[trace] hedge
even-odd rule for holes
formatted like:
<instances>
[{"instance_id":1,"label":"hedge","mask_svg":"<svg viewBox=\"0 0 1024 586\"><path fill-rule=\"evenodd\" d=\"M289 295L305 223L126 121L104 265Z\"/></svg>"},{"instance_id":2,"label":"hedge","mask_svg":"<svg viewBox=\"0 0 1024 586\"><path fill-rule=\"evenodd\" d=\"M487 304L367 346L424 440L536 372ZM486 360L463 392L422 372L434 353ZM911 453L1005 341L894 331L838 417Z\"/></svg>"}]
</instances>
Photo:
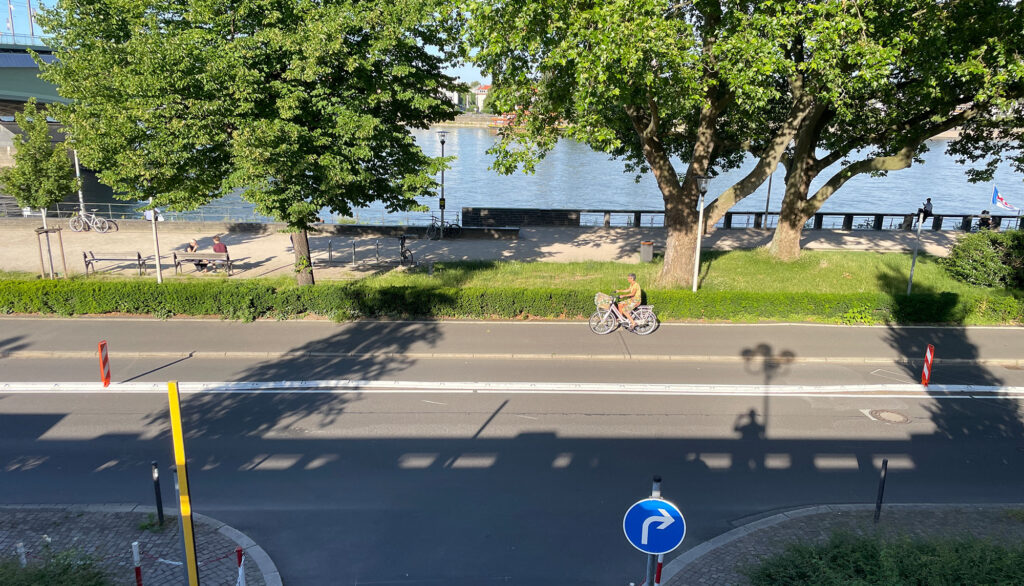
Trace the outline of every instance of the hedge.
<instances>
[{"instance_id":1,"label":"hedge","mask_svg":"<svg viewBox=\"0 0 1024 586\"><path fill-rule=\"evenodd\" d=\"M963 236L951 250L948 256L939 261L952 277L960 281L975 285L1019 289L1024 288L1024 231L995 232L987 230Z\"/></svg>"},{"instance_id":2,"label":"hedge","mask_svg":"<svg viewBox=\"0 0 1024 586\"><path fill-rule=\"evenodd\" d=\"M152 281L71 279L54 281L0 280L0 313L29 313L66 315L123 313L169 317L175 315L207 315L248 321L263 317L286 318L310 314L336 319L442 317L515 319L527 317L576 319L593 313L593 292L561 289L477 288L429 288L414 286L375 286L362 283L330 283L301 288L276 286L258 281L187 281L158 284ZM763 293L759 292L669 290L648 292L649 300L662 320L815 321L830 323L1020 323L1024 317L1024 300L1004 295L931 293L893 296L877 293L827 294Z\"/></svg>"}]
</instances>

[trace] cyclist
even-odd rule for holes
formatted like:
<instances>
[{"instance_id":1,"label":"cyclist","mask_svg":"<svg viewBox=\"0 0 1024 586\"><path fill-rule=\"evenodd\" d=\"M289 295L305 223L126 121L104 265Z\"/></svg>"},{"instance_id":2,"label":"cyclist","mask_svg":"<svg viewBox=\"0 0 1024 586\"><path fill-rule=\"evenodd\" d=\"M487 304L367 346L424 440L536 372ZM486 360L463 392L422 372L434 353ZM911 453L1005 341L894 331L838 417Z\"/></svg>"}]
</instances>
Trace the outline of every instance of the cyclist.
<instances>
[{"instance_id":1,"label":"cyclist","mask_svg":"<svg viewBox=\"0 0 1024 586\"><path fill-rule=\"evenodd\" d=\"M620 301L617 305L622 314L626 316L630 323L629 328L631 330L635 329L636 323L632 316L632 310L641 304L642 291L639 285L636 281L636 275L630 272L627 276L629 287L623 290L616 290L616 293L624 293L624 295L620 295Z\"/></svg>"}]
</instances>

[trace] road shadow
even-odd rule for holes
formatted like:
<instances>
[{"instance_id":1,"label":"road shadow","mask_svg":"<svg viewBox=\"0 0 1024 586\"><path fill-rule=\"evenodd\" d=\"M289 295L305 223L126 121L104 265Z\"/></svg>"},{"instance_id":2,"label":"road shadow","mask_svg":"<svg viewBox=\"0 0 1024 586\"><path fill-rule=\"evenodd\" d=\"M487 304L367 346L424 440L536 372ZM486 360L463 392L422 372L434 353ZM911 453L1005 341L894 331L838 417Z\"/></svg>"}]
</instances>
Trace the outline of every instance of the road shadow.
<instances>
[{"instance_id":1,"label":"road shadow","mask_svg":"<svg viewBox=\"0 0 1024 586\"><path fill-rule=\"evenodd\" d=\"M417 322L371 322L343 328L336 333L288 350L283 357L269 359L237 373L230 382L359 381L389 380L397 373L406 369L417 360L406 355L414 345L427 349L436 345L442 334L436 324ZM303 427L312 430L333 424L349 405L360 400L358 392L306 392L284 384L278 392L272 388L255 393L243 392L228 395L199 393L184 395L182 414L185 427L192 436L215 437L257 436L302 422ZM157 425L166 424L168 415L167 410L163 409L148 416L149 422Z\"/></svg>"},{"instance_id":2,"label":"road shadow","mask_svg":"<svg viewBox=\"0 0 1024 586\"><path fill-rule=\"evenodd\" d=\"M937 399L928 408L936 428L936 436L945 439L961 439L966 437L1024 439L1024 427L1018 402L1015 398L995 394L974 400L948 400L939 385L966 385L990 387L1002 387L1005 381L982 362L984 358L970 336L970 329L962 325L965 317L957 294L948 292L938 292L926 286L915 285L914 295L893 294L893 314L899 322L919 323L926 320L946 325L939 327L905 327L895 323L888 326L887 343L906 359L900 366L911 379L921 381L928 346L935 348L927 392ZM890 290L900 283L906 283L908 276L892 271L883 271L878 277L882 285ZM955 370L944 368L944 362L958 364Z\"/></svg>"}]
</instances>

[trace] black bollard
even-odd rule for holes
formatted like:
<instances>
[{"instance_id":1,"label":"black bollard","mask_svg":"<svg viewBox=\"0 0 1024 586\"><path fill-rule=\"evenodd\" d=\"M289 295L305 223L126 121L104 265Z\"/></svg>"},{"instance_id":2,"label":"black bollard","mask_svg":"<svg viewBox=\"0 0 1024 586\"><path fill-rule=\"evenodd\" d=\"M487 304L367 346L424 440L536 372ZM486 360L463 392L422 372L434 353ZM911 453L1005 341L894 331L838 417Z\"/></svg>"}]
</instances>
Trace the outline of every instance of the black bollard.
<instances>
[{"instance_id":1,"label":"black bollard","mask_svg":"<svg viewBox=\"0 0 1024 586\"><path fill-rule=\"evenodd\" d=\"M883 459L881 470L874 517L874 521L876 524L879 520L883 499L886 478L887 470L887 459Z\"/></svg>"},{"instance_id":2,"label":"black bollard","mask_svg":"<svg viewBox=\"0 0 1024 586\"><path fill-rule=\"evenodd\" d=\"M152 477L154 485L157 511L159 525L162 527L164 522L164 516L162 498L159 479L158 465L156 461L151 461L152 471Z\"/></svg>"}]
</instances>

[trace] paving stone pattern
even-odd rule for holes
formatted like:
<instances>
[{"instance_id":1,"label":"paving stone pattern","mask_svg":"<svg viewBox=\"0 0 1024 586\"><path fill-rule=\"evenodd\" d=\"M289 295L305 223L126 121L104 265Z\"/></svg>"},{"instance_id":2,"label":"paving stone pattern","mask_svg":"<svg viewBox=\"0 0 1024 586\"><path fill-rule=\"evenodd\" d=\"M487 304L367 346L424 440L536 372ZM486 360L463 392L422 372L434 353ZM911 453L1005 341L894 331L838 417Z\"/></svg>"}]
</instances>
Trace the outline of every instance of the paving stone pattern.
<instances>
[{"instance_id":1,"label":"paving stone pattern","mask_svg":"<svg viewBox=\"0 0 1024 586\"><path fill-rule=\"evenodd\" d=\"M756 565L759 560L781 552L791 543L824 542L835 532L845 532L857 535L877 535L884 539L907 537L914 539L935 539L976 537L991 540L1000 545L1015 546L1024 541L1024 521L1007 514L1014 508L1002 506L956 507L905 506L896 505L883 509L879 524L873 524L873 510L839 510L795 517L768 527L764 527L716 548L696 559L666 581L665 586L702 585L750 585L749 581L741 572L742 568Z\"/></svg>"},{"instance_id":2,"label":"paving stone pattern","mask_svg":"<svg viewBox=\"0 0 1024 586\"><path fill-rule=\"evenodd\" d=\"M45 557L47 547L54 553L70 550L76 550L93 557L115 585L136 586L131 547L133 541L139 541L144 586L169 586L185 584L181 566L171 562L181 562L182 552L177 517L166 516L163 530L156 531L139 528L151 520L150 514L143 512L104 512L86 511L72 507L4 507L0 508L0 559L17 559L16 543L23 542L30 564ZM205 585L235 585L237 577L236 543L222 534L214 527L197 519L194 524L201 582ZM246 579L249 586L264 586L263 577L255 563L246 559Z\"/></svg>"}]
</instances>

